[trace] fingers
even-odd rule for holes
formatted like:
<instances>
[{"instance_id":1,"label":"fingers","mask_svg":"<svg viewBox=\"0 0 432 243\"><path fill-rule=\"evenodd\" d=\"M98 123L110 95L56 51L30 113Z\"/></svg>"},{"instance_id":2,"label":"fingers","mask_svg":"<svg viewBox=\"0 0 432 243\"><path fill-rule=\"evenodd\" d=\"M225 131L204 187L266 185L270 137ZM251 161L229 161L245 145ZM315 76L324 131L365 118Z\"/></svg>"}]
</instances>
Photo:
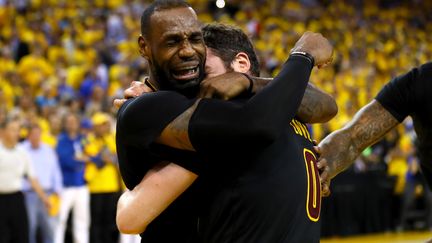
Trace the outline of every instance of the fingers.
<instances>
[{"instance_id":1,"label":"fingers","mask_svg":"<svg viewBox=\"0 0 432 243\"><path fill-rule=\"evenodd\" d=\"M125 90L124 95L124 96L127 100L127 98L132 98L137 96L140 94L136 94L134 88L138 86L138 87L142 84L143 86L142 82L136 81L132 81L132 82L129 88Z\"/></svg>"},{"instance_id":2,"label":"fingers","mask_svg":"<svg viewBox=\"0 0 432 243\"><path fill-rule=\"evenodd\" d=\"M203 98L205 94L205 91L202 86L202 82L201 85L201 86L199 91L197 95L197 98Z\"/></svg>"},{"instance_id":3,"label":"fingers","mask_svg":"<svg viewBox=\"0 0 432 243\"><path fill-rule=\"evenodd\" d=\"M215 93L215 89L214 89L210 86L208 86L204 88L201 88L199 93L198 98L211 98L213 97Z\"/></svg>"},{"instance_id":4,"label":"fingers","mask_svg":"<svg viewBox=\"0 0 432 243\"><path fill-rule=\"evenodd\" d=\"M333 57L331 57L328 61L322 64L317 65L318 70L319 69L324 68L331 64L333 60Z\"/></svg>"},{"instance_id":5,"label":"fingers","mask_svg":"<svg viewBox=\"0 0 432 243\"><path fill-rule=\"evenodd\" d=\"M319 156L321 156L322 152L322 149L318 146L313 146L315 153ZM316 142L315 140L314 144Z\"/></svg>"},{"instance_id":6,"label":"fingers","mask_svg":"<svg viewBox=\"0 0 432 243\"><path fill-rule=\"evenodd\" d=\"M330 195L330 179L329 172L330 168L329 167L326 159L320 158L317 163L317 167L320 174L321 188L322 194L325 198L326 197ZM315 146L315 147L319 148L316 146Z\"/></svg>"},{"instance_id":7,"label":"fingers","mask_svg":"<svg viewBox=\"0 0 432 243\"><path fill-rule=\"evenodd\" d=\"M329 40L319 33L315 33L307 31L302 36L297 42L292 50L296 51L300 51L308 53L313 56L315 61L315 65L319 68L325 67L327 65L332 62L333 48Z\"/></svg>"},{"instance_id":8,"label":"fingers","mask_svg":"<svg viewBox=\"0 0 432 243\"><path fill-rule=\"evenodd\" d=\"M331 179L330 181L329 175L327 170L326 170L322 173L322 177L324 178L321 182L321 186L322 194L324 197L328 197L331 193L330 186Z\"/></svg>"},{"instance_id":9,"label":"fingers","mask_svg":"<svg viewBox=\"0 0 432 243\"><path fill-rule=\"evenodd\" d=\"M132 98L138 97L144 93L152 92L151 88L150 88L140 81L132 81L130 87L124 91L123 96L124 94L124 99L115 99L113 102L114 107L119 108L125 103L127 99Z\"/></svg>"},{"instance_id":10,"label":"fingers","mask_svg":"<svg viewBox=\"0 0 432 243\"><path fill-rule=\"evenodd\" d=\"M323 170L327 168L328 167L328 163L326 159L321 157L320 157L317 162L317 166L318 170L322 171Z\"/></svg>"},{"instance_id":11,"label":"fingers","mask_svg":"<svg viewBox=\"0 0 432 243\"><path fill-rule=\"evenodd\" d=\"M133 81L130 86L129 88L124 91L124 98L129 99L127 98L132 98L137 97L143 94L144 93L152 92L151 88L150 88L140 81Z\"/></svg>"},{"instance_id":12,"label":"fingers","mask_svg":"<svg viewBox=\"0 0 432 243\"><path fill-rule=\"evenodd\" d=\"M326 197L330 195L330 181L331 181L329 176L329 172L328 165L320 174L321 184L321 188L322 194L325 198Z\"/></svg>"},{"instance_id":13,"label":"fingers","mask_svg":"<svg viewBox=\"0 0 432 243\"><path fill-rule=\"evenodd\" d=\"M200 86L200 90L197 97L200 98L213 98L215 95L216 97L217 92L216 88L213 86L211 82L202 81L201 85Z\"/></svg>"},{"instance_id":14,"label":"fingers","mask_svg":"<svg viewBox=\"0 0 432 243\"><path fill-rule=\"evenodd\" d=\"M115 99L113 102L114 107L119 108L128 100L126 99Z\"/></svg>"},{"instance_id":15,"label":"fingers","mask_svg":"<svg viewBox=\"0 0 432 243\"><path fill-rule=\"evenodd\" d=\"M322 195L323 197L327 197L331 195L330 185L330 181L329 180L326 184L326 182L322 183Z\"/></svg>"}]
</instances>

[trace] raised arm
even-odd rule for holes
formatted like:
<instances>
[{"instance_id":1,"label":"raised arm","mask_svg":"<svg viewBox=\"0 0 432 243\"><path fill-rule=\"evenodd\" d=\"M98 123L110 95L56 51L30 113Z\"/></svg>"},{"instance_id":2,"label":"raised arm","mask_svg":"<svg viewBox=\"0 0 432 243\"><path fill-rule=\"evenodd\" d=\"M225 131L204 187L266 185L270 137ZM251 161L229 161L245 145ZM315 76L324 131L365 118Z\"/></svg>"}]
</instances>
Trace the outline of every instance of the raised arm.
<instances>
[{"instance_id":1,"label":"raised arm","mask_svg":"<svg viewBox=\"0 0 432 243\"><path fill-rule=\"evenodd\" d=\"M324 123L332 119L336 115L338 111L338 107L335 100L332 96L310 83L309 83L307 87L299 108L296 115L298 119L305 123Z\"/></svg>"},{"instance_id":2,"label":"raised arm","mask_svg":"<svg viewBox=\"0 0 432 243\"><path fill-rule=\"evenodd\" d=\"M193 136L192 140L198 141L205 144L216 144L230 147L231 144L240 144L246 141L251 142L255 142L255 145L267 145L276 139L280 132L280 128L288 123L294 115L299 105L307 83L312 66L308 60L303 57L292 57L287 62L279 75L259 93L253 97L246 103L238 103L230 101L225 101L213 99L205 99L199 100L192 106L170 123L162 132L156 142L180 149L193 150L197 149L192 145L190 136ZM284 82L286 77L294 76L291 81Z\"/></svg>"},{"instance_id":3,"label":"raised arm","mask_svg":"<svg viewBox=\"0 0 432 243\"><path fill-rule=\"evenodd\" d=\"M390 130L400 123L398 121L391 113L389 113L378 101L374 100L357 112L353 119L343 128L332 133L325 138L319 145L321 152L320 158L326 160L330 168L329 175L331 179L339 173L348 168L364 149L378 141Z\"/></svg>"},{"instance_id":4,"label":"raised arm","mask_svg":"<svg viewBox=\"0 0 432 243\"><path fill-rule=\"evenodd\" d=\"M336 115L338 111L337 105L333 97L321 90L310 82L307 87L299 108L296 114L297 118L303 122L308 123L323 123L328 121ZM235 72L231 72L223 75L221 75L204 80L201 84L199 98L219 98L223 100L230 100L243 94L250 89L251 84L244 74ZM259 92L274 79L272 78L265 78L248 76L252 81L252 86L251 93L254 94Z\"/></svg>"},{"instance_id":5,"label":"raised arm","mask_svg":"<svg viewBox=\"0 0 432 243\"><path fill-rule=\"evenodd\" d=\"M302 100L299 108L296 114L298 119L305 123L324 123L328 121L336 115L338 111L338 107L335 100L332 96L310 83L308 83ZM253 81L253 93L256 93L263 89L272 79L270 78L252 77Z\"/></svg>"},{"instance_id":6,"label":"raised arm","mask_svg":"<svg viewBox=\"0 0 432 243\"><path fill-rule=\"evenodd\" d=\"M203 99L197 105L190 108L166 127L159 138L157 142L176 148L193 150L191 139L200 143L233 148L233 146L246 142L255 146L264 146L275 140L279 135L281 130L294 116L299 106L307 84L312 66L308 59L303 56L294 55L290 57L276 78L257 94L244 103L229 102L211 99ZM293 50L310 52L315 59L317 66L322 65L331 61L332 48L328 41L319 34L315 34L308 32L297 43Z\"/></svg>"}]
</instances>

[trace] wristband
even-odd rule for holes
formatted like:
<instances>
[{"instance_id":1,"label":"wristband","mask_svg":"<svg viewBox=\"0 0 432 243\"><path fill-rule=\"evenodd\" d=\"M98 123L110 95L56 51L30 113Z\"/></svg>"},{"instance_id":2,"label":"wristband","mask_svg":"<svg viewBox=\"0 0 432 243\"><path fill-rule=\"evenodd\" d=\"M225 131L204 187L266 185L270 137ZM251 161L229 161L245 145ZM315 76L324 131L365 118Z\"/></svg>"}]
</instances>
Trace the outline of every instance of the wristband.
<instances>
[{"instance_id":1,"label":"wristband","mask_svg":"<svg viewBox=\"0 0 432 243\"><path fill-rule=\"evenodd\" d=\"M158 90L152 85L154 84L151 84L148 77L147 76L144 80L144 84L148 86L153 92L155 92Z\"/></svg>"},{"instance_id":2,"label":"wristband","mask_svg":"<svg viewBox=\"0 0 432 243\"><path fill-rule=\"evenodd\" d=\"M244 73L242 73L249 81L249 86L246 92L250 94L252 93L254 84L253 81L253 80L248 74Z\"/></svg>"},{"instance_id":3,"label":"wristband","mask_svg":"<svg viewBox=\"0 0 432 243\"><path fill-rule=\"evenodd\" d=\"M306 52L300 51L294 51L292 52L291 52L290 56L301 56L307 59L308 59L312 66L313 68L315 64L314 58L313 56Z\"/></svg>"}]
</instances>

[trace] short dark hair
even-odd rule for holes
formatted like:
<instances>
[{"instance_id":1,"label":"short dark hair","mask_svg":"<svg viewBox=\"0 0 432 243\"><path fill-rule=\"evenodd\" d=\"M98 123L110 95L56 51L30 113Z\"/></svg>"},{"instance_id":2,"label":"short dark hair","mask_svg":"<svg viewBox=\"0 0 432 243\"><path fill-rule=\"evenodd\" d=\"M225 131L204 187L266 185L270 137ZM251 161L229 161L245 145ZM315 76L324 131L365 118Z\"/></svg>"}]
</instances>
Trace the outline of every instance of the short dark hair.
<instances>
[{"instance_id":1,"label":"short dark hair","mask_svg":"<svg viewBox=\"0 0 432 243\"><path fill-rule=\"evenodd\" d=\"M141 34L146 38L147 38L150 32L150 20L153 13L157 11L173 9L178 8L187 8L191 7L188 3L182 0L159 0L155 1L146 8L143 12L141 18Z\"/></svg>"},{"instance_id":2,"label":"short dark hair","mask_svg":"<svg viewBox=\"0 0 432 243\"><path fill-rule=\"evenodd\" d=\"M243 52L247 54L251 63L250 71L252 75L259 76L260 72L260 68L258 59L255 50L251 41L247 35L239 28L231 25L227 25L216 23L206 24L202 29L203 33L204 41L207 47L212 49L215 54L222 59L226 68L231 70L231 64L234 60L235 56L240 52Z\"/></svg>"}]
</instances>

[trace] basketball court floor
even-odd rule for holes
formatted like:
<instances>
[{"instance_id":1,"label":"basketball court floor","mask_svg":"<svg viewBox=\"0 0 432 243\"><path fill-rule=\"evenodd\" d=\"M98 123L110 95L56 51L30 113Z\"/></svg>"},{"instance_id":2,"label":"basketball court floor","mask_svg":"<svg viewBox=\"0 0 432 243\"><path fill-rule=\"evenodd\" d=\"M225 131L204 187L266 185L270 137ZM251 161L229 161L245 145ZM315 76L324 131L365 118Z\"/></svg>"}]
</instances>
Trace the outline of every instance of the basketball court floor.
<instances>
[{"instance_id":1,"label":"basketball court floor","mask_svg":"<svg viewBox=\"0 0 432 243\"><path fill-rule=\"evenodd\" d=\"M426 232L414 232L392 233L375 234L359 236L351 237L329 238L325 238L321 239L320 243L426 243L424 242L432 243L432 234L431 230Z\"/></svg>"}]
</instances>

